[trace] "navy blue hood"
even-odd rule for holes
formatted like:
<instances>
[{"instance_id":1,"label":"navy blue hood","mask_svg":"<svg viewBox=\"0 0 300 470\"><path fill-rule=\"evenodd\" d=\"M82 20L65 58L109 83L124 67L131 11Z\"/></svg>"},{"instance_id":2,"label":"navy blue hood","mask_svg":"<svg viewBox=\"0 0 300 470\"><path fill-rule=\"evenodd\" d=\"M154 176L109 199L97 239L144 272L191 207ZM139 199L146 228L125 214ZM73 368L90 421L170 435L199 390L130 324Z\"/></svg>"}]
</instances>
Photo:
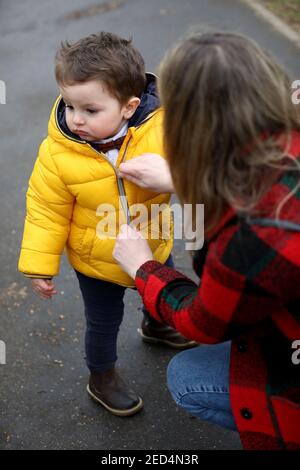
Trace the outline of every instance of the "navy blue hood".
<instances>
[{"instance_id":1,"label":"navy blue hood","mask_svg":"<svg viewBox=\"0 0 300 470\"><path fill-rule=\"evenodd\" d=\"M130 127L134 126L134 127L138 126L141 122L145 120L149 114L156 110L160 105L160 103L157 92L156 76L147 72L146 76L147 82L145 90L142 94L141 98L141 102L134 114L131 118L128 123Z\"/></svg>"}]
</instances>

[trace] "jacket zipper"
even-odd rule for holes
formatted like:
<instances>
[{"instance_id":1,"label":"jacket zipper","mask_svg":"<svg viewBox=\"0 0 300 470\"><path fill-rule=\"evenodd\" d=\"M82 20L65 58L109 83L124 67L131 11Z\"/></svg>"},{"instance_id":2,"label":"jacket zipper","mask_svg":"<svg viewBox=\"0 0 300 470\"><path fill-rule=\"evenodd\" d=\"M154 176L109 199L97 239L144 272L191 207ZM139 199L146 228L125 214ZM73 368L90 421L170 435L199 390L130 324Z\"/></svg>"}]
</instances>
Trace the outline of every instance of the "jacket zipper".
<instances>
[{"instance_id":1,"label":"jacket zipper","mask_svg":"<svg viewBox=\"0 0 300 470\"><path fill-rule=\"evenodd\" d=\"M127 223L129 225L131 221L130 213L129 210L128 203L125 191L123 180L118 176L117 169L110 161L103 152L99 152L86 142L91 149L92 149L99 155L102 157L110 164L114 171L116 176L119 194L120 202L121 200L121 205L126 217ZM131 139L131 136L128 140L121 162L123 162L124 159L127 153L128 146Z\"/></svg>"},{"instance_id":2,"label":"jacket zipper","mask_svg":"<svg viewBox=\"0 0 300 470\"><path fill-rule=\"evenodd\" d=\"M123 181L118 175L116 167L113 165L103 152L99 152L90 144L86 141L75 139L71 137L64 133L59 124L57 116L58 107L61 100L57 104L55 112L55 118L57 127L64 136L70 140L82 144L86 144L99 155L102 157L110 164L114 171L116 176L119 194L119 197L121 202L122 208L126 217L127 223L129 225L131 221L131 218L127 199L126 195ZM120 163L124 161L127 153L128 145L132 137L130 137L127 142L125 150ZM148 121L148 120L152 118L155 113L151 113L151 115L149 116L136 127L137 128L141 127L141 125Z\"/></svg>"}]
</instances>

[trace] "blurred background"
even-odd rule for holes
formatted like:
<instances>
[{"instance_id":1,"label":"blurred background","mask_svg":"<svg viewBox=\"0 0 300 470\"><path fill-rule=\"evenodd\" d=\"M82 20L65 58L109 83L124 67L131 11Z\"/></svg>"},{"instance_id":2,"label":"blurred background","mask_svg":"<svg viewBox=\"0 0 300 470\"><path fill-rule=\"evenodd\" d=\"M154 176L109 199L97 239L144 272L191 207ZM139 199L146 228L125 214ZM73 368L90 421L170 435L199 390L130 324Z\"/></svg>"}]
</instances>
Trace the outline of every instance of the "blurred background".
<instances>
[{"instance_id":1,"label":"blurred background","mask_svg":"<svg viewBox=\"0 0 300 470\"><path fill-rule=\"evenodd\" d=\"M145 57L147 71L155 72L163 53L191 28L204 28L236 31L249 35L272 52L290 73L292 80L300 78L299 48L271 23L262 18L245 0L110 0L106 1L86 0L0 0L0 79L6 84L6 104L0 104L0 339L6 343L6 364L0 364L0 449L7 449L238 449L242 448L236 433L194 419L176 407L167 391L165 375L167 365L174 352L162 347L146 345L141 340L136 331L141 319L139 298L136 292L127 291L125 315L119 340L119 363L129 382L144 399L145 409L138 415L125 419L112 416L91 401L85 391L88 374L84 361L83 342L83 308L75 276L64 258L60 274L56 280L59 295L51 301L42 301L31 292L29 284L17 270L17 265L25 211L25 193L40 142L46 134L50 111L58 93L53 71L54 54L61 40L73 41L99 30L111 31L126 37L131 36L135 45ZM270 9L296 31L299 26L300 0L281 2L275 0L258 2ZM174 252L175 263L178 269L193 277L190 259L182 241L176 241Z\"/></svg>"}]
</instances>

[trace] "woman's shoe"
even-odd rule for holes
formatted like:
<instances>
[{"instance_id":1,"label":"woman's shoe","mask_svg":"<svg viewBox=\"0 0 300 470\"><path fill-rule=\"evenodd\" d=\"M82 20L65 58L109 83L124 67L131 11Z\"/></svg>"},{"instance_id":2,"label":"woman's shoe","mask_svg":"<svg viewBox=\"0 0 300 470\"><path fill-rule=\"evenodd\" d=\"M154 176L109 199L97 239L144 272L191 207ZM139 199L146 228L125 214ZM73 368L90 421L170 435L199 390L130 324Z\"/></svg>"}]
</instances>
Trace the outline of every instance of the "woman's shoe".
<instances>
[{"instance_id":1,"label":"woman's shoe","mask_svg":"<svg viewBox=\"0 0 300 470\"><path fill-rule=\"evenodd\" d=\"M183 336L173 328L167 325L161 323L152 318L146 318L144 315L141 326L138 330L144 341L150 343L161 343L173 348L182 350L191 348L200 344L192 340L189 340Z\"/></svg>"},{"instance_id":2,"label":"woman's shoe","mask_svg":"<svg viewBox=\"0 0 300 470\"><path fill-rule=\"evenodd\" d=\"M87 391L91 398L108 410L111 413L118 416L130 416L140 411L143 407L143 402L141 398L136 395L134 391L130 389L115 369L115 366L101 373L90 374L89 384L87 386Z\"/></svg>"}]
</instances>

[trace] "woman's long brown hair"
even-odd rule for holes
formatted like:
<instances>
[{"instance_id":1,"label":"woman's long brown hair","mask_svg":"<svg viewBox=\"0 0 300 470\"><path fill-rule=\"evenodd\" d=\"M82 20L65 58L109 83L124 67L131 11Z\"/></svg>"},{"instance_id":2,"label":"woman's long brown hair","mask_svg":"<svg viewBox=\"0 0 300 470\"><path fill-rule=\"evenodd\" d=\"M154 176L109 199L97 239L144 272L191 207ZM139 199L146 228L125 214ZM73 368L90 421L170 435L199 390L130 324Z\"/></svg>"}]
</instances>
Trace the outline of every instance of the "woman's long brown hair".
<instances>
[{"instance_id":1,"label":"woman's long brown hair","mask_svg":"<svg viewBox=\"0 0 300 470\"><path fill-rule=\"evenodd\" d=\"M182 203L200 204L205 204L205 232L208 233L220 220L227 206L231 206L238 210L251 211L274 180L274 176L281 166L283 155L288 155L288 136L290 130L300 130L299 108L291 102L291 80L273 58L252 40L239 34L227 33L210 33L208 34L196 34L186 39L169 52L161 63L159 89L165 111L165 147L176 192ZM283 133L286 137L286 144L284 149L278 145L277 136ZM293 168L299 171L299 164L295 161Z\"/></svg>"}]
</instances>

